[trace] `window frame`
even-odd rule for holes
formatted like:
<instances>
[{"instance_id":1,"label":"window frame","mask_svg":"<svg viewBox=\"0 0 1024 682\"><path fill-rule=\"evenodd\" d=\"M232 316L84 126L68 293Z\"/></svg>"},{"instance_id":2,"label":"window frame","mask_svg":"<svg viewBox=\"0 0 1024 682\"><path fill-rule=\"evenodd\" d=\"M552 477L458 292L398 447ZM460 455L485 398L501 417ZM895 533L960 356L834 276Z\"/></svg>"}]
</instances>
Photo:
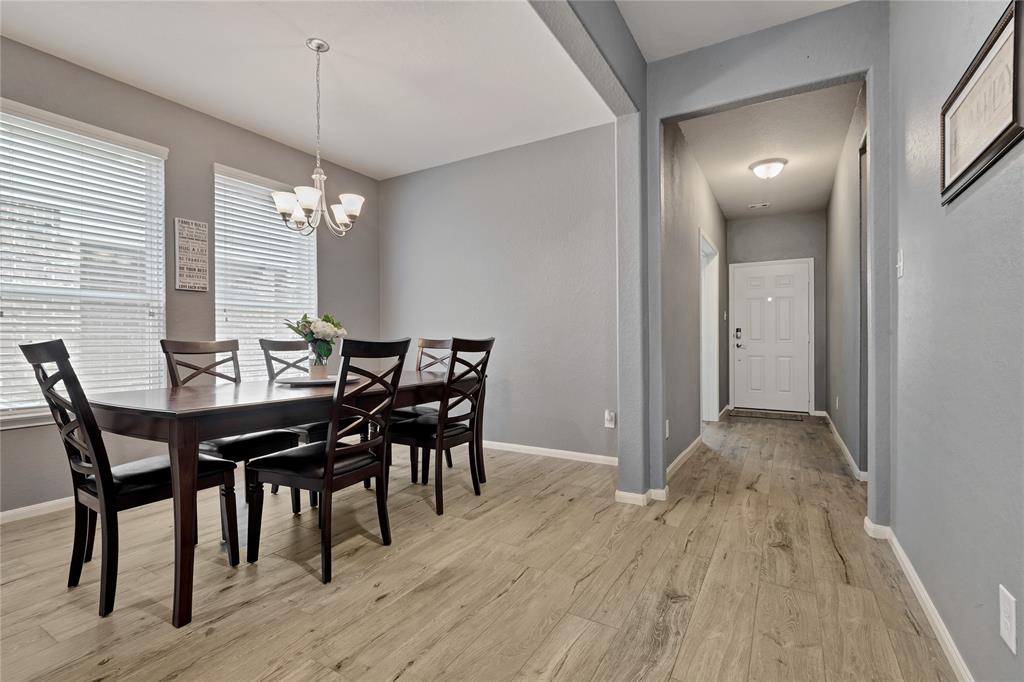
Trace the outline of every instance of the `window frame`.
<instances>
[{"instance_id":1,"label":"window frame","mask_svg":"<svg viewBox=\"0 0 1024 682\"><path fill-rule=\"evenodd\" d=\"M90 138L102 143L113 145L154 157L164 165L169 157L169 149L163 146L22 103L0 96L0 112L36 123L56 128L69 133ZM44 426L52 423L51 411L44 405L0 410L0 431ZM160 235L164 248L161 287L163 315L161 321L164 335L166 331L167 264L166 259L166 165L161 172L162 188L160 226Z\"/></svg>"}]
</instances>

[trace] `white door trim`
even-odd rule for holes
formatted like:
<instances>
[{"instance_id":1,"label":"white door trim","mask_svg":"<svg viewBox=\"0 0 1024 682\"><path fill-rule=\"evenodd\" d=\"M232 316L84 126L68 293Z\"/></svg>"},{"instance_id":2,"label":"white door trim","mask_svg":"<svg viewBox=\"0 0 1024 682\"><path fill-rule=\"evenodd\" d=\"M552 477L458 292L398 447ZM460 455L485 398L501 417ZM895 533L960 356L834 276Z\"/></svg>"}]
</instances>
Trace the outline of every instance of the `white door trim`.
<instances>
[{"instance_id":1,"label":"white door trim","mask_svg":"<svg viewBox=\"0 0 1024 682\"><path fill-rule=\"evenodd\" d=\"M700 343L701 421L718 421L719 409L719 337L718 330L720 254L714 244L702 231L700 237L701 264L699 285L700 293ZM709 260L705 266L704 262L706 256Z\"/></svg>"},{"instance_id":2,"label":"white door trim","mask_svg":"<svg viewBox=\"0 0 1024 682\"><path fill-rule=\"evenodd\" d=\"M808 294L808 403L806 412L810 413L814 410L815 400L815 390L814 353L815 349L814 292L814 258L796 258L779 260L739 263L729 263L730 300L729 305L730 326L735 318L735 297L736 293L735 278L737 271L751 267L804 263L808 266L809 283ZM735 344L734 333L729 331L730 405L735 404Z\"/></svg>"}]
</instances>

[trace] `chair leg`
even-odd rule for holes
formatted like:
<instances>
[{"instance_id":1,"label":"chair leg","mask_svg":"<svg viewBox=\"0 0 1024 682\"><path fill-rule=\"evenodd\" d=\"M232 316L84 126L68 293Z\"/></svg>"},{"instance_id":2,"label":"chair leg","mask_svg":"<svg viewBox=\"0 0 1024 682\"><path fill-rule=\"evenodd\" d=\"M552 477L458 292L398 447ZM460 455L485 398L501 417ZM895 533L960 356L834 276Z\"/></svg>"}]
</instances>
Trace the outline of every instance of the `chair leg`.
<instances>
[{"instance_id":1,"label":"chair leg","mask_svg":"<svg viewBox=\"0 0 1024 682\"><path fill-rule=\"evenodd\" d=\"M193 524L194 540L194 545L198 545L198 533L199 535L198 526L198 514L196 514Z\"/></svg>"},{"instance_id":2,"label":"chair leg","mask_svg":"<svg viewBox=\"0 0 1024 682\"><path fill-rule=\"evenodd\" d=\"M376 477L376 498L378 515L382 540L383 545L391 545L391 536L389 518L387 506L387 468L386 464L382 468L381 474Z\"/></svg>"},{"instance_id":3,"label":"chair leg","mask_svg":"<svg viewBox=\"0 0 1024 682\"><path fill-rule=\"evenodd\" d=\"M318 495L316 491L310 489L309 494L309 502L311 508L316 508L318 505Z\"/></svg>"},{"instance_id":4,"label":"chair leg","mask_svg":"<svg viewBox=\"0 0 1024 682\"><path fill-rule=\"evenodd\" d=\"M331 582L331 508L332 496L330 491L326 489L322 492L320 505L321 513L321 570L322 574L321 579L324 584Z\"/></svg>"},{"instance_id":5,"label":"chair leg","mask_svg":"<svg viewBox=\"0 0 1024 682\"><path fill-rule=\"evenodd\" d=\"M229 566L237 566L239 562L239 549L237 515L233 472L229 472L225 477L225 481L220 488L222 524L222 534L226 536Z\"/></svg>"},{"instance_id":6,"label":"chair leg","mask_svg":"<svg viewBox=\"0 0 1024 682\"><path fill-rule=\"evenodd\" d=\"M85 558L88 541L89 517L89 509L76 500L74 504L74 516L75 526L68 580L68 587L76 587L79 583Z\"/></svg>"},{"instance_id":7,"label":"chair leg","mask_svg":"<svg viewBox=\"0 0 1024 682\"><path fill-rule=\"evenodd\" d=\"M99 616L105 616L112 612L114 606L116 591L118 559L118 533L116 512L112 510L103 510L101 520L101 544L102 556Z\"/></svg>"},{"instance_id":8,"label":"chair leg","mask_svg":"<svg viewBox=\"0 0 1024 682\"><path fill-rule=\"evenodd\" d=\"M87 509L88 515L88 525L85 550L84 562L88 564L92 559L95 539L98 514L94 511L90 509Z\"/></svg>"},{"instance_id":9,"label":"chair leg","mask_svg":"<svg viewBox=\"0 0 1024 682\"><path fill-rule=\"evenodd\" d=\"M363 481L364 487L366 489L370 489L371 487L371 480L372 479L368 478Z\"/></svg>"},{"instance_id":10,"label":"chair leg","mask_svg":"<svg viewBox=\"0 0 1024 682\"><path fill-rule=\"evenodd\" d=\"M416 484L418 481L419 465L418 450L416 446L410 446L411 483Z\"/></svg>"},{"instance_id":11,"label":"chair leg","mask_svg":"<svg viewBox=\"0 0 1024 682\"><path fill-rule=\"evenodd\" d=\"M475 435L476 455L478 467L478 475L480 483L486 483L487 480L485 468L482 433L479 426Z\"/></svg>"},{"instance_id":12,"label":"chair leg","mask_svg":"<svg viewBox=\"0 0 1024 682\"><path fill-rule=\"evenodd\" d=\"M301 510L300 491L298 488L291 488L291 498L292 514L299 514Z\"/></svg>"},{"instance_id":13,"label":"chair leg","mask_svg":"<svg viewBox=\"0 0 1024 682\"><path fill-rule=\"evenodd\" d=\"M421 481L423 485L427 485L429 481L429 472L430 448L422 448L422 464Z\"/></svg>"},{"instance_id":14,"label":"chair leg","mask_svg":"<svg viewBox=\"0 0 1024 682\"><path fill-rule=\"evenodd\" d=\"M475 441L471 441L469 444L469 456L470 470L474 493L477 497L481 494L481 490L478 471L478 460Z\"/></svg>"},{"instance_id":15,"label":"chair leg","mask_svg":"<svg viewBox=\"0 0 1024 682\"><path fill-rule=\"evenodd\" d=\"M445 449L445 459L448 469L453 468L453 465L451 451L450 449Z\"/></svg>"},{"instance_id":16,"label":"chair leg","mask_svg":"<svg viewBox=\"0 0 1024 682\"><path fill-rule=\"evenodd\" d=\"M263 502L263 485L254 475L250 476L247 470L246 483L247 490L246 494L249 499L248 522L247 557L249 564L258 562Z\"/></svg>"},{"instance_id":17,"label":"chair leg","mask_svg":"<svg viewBox=\"0 0 1024 682\"><path fill-rule=\"evenodd\" d=\"M279 490L279 484L272 484L271 489L271 494L276 495L278 494Z\"/></svg>"},{"instance_id":18,"label":"chair leg","mask_svg":"<svg viewBox=\"0 0 1024 682\"><path fill-rule=\"evenodd\" d=\"M436 449L435 476L435 507L437 515L443 515L443 495L442 472L442 458L443 454L442 450Z\"/></svg>"}]
</instances>

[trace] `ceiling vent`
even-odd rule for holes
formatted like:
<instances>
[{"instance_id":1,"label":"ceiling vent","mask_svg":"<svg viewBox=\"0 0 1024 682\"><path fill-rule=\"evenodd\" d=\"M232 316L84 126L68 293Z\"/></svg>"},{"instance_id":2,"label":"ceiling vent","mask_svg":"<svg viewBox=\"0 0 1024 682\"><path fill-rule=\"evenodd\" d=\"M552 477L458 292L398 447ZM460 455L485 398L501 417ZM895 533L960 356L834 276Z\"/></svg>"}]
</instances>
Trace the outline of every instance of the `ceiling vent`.
<instances>
[{"instance_id":1,"label":"ceiling vent","mask_svg":"<svg viewBox=\"0 0 1024 682\"><path fill-rule=\"evenodd\" d=\"M760 203L748 204L748 209L763 209L769 207L769 202L762 202Z\"/></svg>"}]
</instances>

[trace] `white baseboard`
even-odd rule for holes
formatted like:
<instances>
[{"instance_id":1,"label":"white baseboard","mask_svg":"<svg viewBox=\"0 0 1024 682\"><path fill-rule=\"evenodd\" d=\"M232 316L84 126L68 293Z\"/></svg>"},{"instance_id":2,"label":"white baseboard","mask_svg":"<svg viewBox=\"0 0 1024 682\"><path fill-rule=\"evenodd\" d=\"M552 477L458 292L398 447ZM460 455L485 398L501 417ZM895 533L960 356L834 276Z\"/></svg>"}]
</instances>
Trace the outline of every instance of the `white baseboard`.
<instances>
[{"instance_id":1,"label":"white baseboard","mask_svg":"<svg viewBox=\"0 0 1024 682\"><path fill-rule=\"evenodd\" d=\"M975 682L973 677L958 649L953 638L910 560L890 527L873 523L869 518L864 517L864 527L866 534L873 538L888 541L924 612L955 674L960 682Z\"/></svg>"},{"instance_id":2,"label":"white baseboard","mask_svg":"<svg viewBox=\"0 0 1024 682\"><path fill-rule=\"evenodd\" d=\"M719 420L723 417L732 409L731 405L728 404L720 411L719 416Z\"/></svg>"},{"instance_id":3,"label":"white baseboard","mask_svg":"<svg viewBox=\"0 0 1024 682\"><path fill-rule=\"evenodd\" d=\"M849 469L854 478L861 481L868 481L868 472L860 470L847 446L840 435L833 422L830 415L826 412L813 412L812 414L825 417L831 431L845 457Z\"/></svg>"},{"instance_id":4,"label":"white baseboard","mask_svg":"<svg viewBox=\"0 0 1024 682\"><path fill-rule=\"evenodd\" d=\"M653 488L649 490L650 499L656 501L666 501L668 497L669 491L669 487L667 483L664 488L656 489Z\"/></svg>"},{"instance_id":5,"label":"white baseboard","mask_svg":"<svg viewBox=\"0 0 1024 682\"><path fill-rule=\"evenodd\" d=\"M683 451L679 453L666 469L665 477L666 481L678 470L693 453L702 442L700 434Z\"/></svg>"},{"instance_id":6,"label":"white baseboard","mask_svg":"<svg viewBox=\"0 0 1024 682\"><path fill-rule=\"evenodd\" d=\"M600 464L611 466L617 466L617 458L612 456L594 454L517 444L483 440L484 447L521 453Z\"/></svg>"},{"instance_id":7,"label":"white baseboard","mask_svg":"<svg viewBox=\"0 0 1024 682\"><path fill-rule=\"evenodd\" d=\"M10 522L42 515L56 511L73 508L73 497L67 497L27 506L0 512L0 525Z\"/></svg>"},{"instance_id":8,"label":"white baseboard","mask_svg":"<svg viewBox=\"0 0 1024 682\"><path fill-rule=\"evenodd\" d=\"M643 493L635 493L619 490L615 490L615 501L621 503L630 504L640 506L645 506L649 504L652 498L652 491L650 490Z\"/></svg>"},{"instance_id":9,"label":"white baseboard","mask_svg":"<svg viewBox=\"0 0 1024 682\"><path fill-rule=\"evenodd\" d=\"M813 410L808 413L813 416L828 417L830 416L828 412L823 410Z\"/></svg>"}]
</instances>

